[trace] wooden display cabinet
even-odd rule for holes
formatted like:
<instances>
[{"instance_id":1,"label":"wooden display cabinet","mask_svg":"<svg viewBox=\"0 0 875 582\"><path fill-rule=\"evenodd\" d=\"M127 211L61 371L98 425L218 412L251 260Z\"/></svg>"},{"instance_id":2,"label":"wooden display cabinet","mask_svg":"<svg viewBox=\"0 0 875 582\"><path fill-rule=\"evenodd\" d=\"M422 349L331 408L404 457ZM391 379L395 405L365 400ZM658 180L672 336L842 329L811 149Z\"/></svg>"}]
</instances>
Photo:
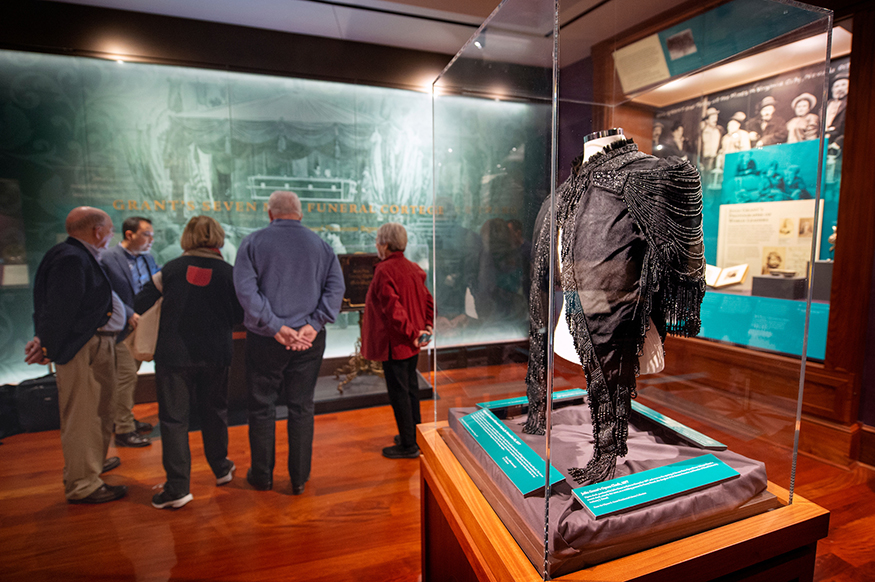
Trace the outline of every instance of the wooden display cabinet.
<instances>
[{"instance_id":1,"label":"wooden display cabinet","mask_svg":"<svg viewBox=\"0 0 875 582\"><path fill-rule=\"evenodd\" d=\"M791 506L786 490L769 482L768 490L780 499L779 508L694 535L591 567L554 579L572 582L684 581L737 580L772 582L813 580L817 541L828 535L829 511L796 495ZM535 568L447 445L440 433L448 429L447 422L419 425L417 440L421 450L422 578L424 582L444 582L448 581L533 582L543 579L540 571Z\"/></svg>"}]
</instances>

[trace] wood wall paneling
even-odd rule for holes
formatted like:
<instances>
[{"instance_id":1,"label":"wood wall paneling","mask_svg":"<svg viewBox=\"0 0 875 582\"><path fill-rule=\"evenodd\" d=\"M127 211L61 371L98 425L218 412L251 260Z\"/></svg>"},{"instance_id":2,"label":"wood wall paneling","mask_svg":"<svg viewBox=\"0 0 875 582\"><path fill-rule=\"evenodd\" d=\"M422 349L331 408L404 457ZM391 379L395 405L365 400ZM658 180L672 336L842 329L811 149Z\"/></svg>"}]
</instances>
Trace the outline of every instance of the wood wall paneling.
<instances>
[{"instance_id":1,"label":"wood wall paneling","mask_svg":"<svg viewBox=\"0 0 875 582\"><path fill-rule=\"evenodd\" d=\"M875 427L863 425L860 431L859 461L871 467L875 467Z\"/></svg>"},{"instance_id":2,"label":"wood wall paneling","mask_svg":"<svg viewBox=\"0 0 875 582\"><path fill-rule=\"evenodd\" d=\"M875 132L875 101L872 97L875 92L875 8L854 13L852 50L849 77L850 82L841 176L840 200L837 225L838 239L835 251L835 261L830 299L830 311L825 363L828 367L858 373L862 371L868 327L869 294L858 290L868 289L872 279L873 257L875 250L875 229L871 226L875 212L875 182L872 178L871 140Z\"/></svg>"},{"instance_id":3,"label":"wood wall paneling","mask_svg":"<svg viewBox=\"0 0 875 582\"><path fill-rule=\"evenodd\" d=\"M779 355L702 339L669 337L666 342L666 370L674 375L698 372L702 375L694 382L730 393L734 391L745 390L789 400L795 400L798 393L800 370L800 362L798 358ZM806 379L802 409L805 413L826 418L839 423L849 424L857 420L852 414L855 410L848 396L855 381L854 374L828 369L822 364L808 362L806 366Z\"/></svg>"},{"instance_id":4,"label":"wood wall paneling","mask_svg":"<svg viewBox=\"0 0 875 582\"><path fill-rule=\"evenodd\" d=\"M803 415L800 431L799 451L843 467L849 467L859 456L861 429L860 423L853 423L849 425L844 425L827 421L808 415Z\"/></svg>"}]
</instances>

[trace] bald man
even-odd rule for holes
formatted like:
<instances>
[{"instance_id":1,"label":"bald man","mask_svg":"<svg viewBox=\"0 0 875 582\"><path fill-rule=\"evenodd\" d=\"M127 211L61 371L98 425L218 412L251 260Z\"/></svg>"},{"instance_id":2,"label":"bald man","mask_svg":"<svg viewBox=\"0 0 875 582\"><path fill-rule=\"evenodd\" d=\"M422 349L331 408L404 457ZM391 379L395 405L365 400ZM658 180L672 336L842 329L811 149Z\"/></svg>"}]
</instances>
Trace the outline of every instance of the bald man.
<instances>
[{"instance_id":1,"label":"bald man","mask_svg":"<svg viewBox=\"0 0 875 582\"><path fill-rule=\"evenodd\" d=\"M70 212L66 220L67 239L51 248L40 263L34 282L34 321L36 336L25 348L27 363L55 363L60 410L62 448L65 462L64 474L65 494L69 503L103 503L124 497L127 487L107 485L100 477L101 473L118 465L118 459L105 459L112 434L115 375L115 337L126 324L124 305L112 289L109 279L99 263L99 255L108 245L114 233L112 220L104 211L89 207L79 207Z\"/></svg>"},{"instance_id":2,"label":"bald man","mask_svg":"<svg viewBox=\"0 0 875 582\"><path fill-rule=\"evenodd\" d=\"M310 475L314 424L314 394L326 343L325 325L334 321L340 309L345 288L341 266L331 246L302 224L302 204L294 192L276 191L268 199L269 226L247 235L240 244L233 272L236 293L245 313L244 324L247 330L245 349L251 459L247 480L257 491L272 489L275 462L276 404L281 395L287 407L288 467L293 495L301 494Z\"/></svg>"}]
</instances>

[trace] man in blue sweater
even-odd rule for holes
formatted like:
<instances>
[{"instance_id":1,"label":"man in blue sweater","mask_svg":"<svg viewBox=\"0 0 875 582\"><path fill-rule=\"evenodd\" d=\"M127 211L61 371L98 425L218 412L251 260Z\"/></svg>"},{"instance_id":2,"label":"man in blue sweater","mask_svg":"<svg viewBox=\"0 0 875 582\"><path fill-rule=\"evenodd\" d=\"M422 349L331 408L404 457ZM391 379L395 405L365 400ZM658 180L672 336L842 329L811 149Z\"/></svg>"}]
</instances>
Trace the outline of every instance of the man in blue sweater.
<instances>
[{"instance_id":1,"label":"man in blue sweater","mask_svg":"<svg viewBox=\"0 0 875 582\"><path fill-rule=\"evenodd\" d=\"M339 262L331 247L317 235L301 224L302 208L298 196L292 192L278 191L271 194L268 203L270 225L245 237L239 247L234 268L234 282L237 295L245 313L244 324L247 329L246 356L251 464L247 477L248 482L257 490L271 490L275 463L275 410L279 394L284 396L288 409L289 470L293 495L302 493L310 472L313 436L315 387L325 348L325 325L334 321L340 309L345 287Z\"/></svg>"}]
</instances>

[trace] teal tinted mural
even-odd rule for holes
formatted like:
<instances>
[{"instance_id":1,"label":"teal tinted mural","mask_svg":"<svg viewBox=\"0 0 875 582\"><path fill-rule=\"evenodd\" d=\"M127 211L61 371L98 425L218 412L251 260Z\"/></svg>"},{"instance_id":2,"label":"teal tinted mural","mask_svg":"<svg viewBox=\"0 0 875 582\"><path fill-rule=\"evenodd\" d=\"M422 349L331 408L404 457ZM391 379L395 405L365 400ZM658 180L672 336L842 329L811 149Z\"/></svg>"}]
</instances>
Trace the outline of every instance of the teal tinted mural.
<instances>
[{"instance_id":1,"label":"teal tinted mural","mask_svg":"<svg viewBox=\"0 0 875 582\"><path fill-rule=\"evenodd\" d=\"M434 108L435 140L435 204L439 209L435 222L435 287L437 347L527 339L531 252L531 235L538 210L550 191L549 150L550 106L539 102L505 103L498 109L494 100L452 96L438 96Z\"/></svg>"},{"instance_id":2,"label":"teal tinted mural","mask_svg":"<svg viewBox=\"0 0 875 582\"><path fill-rule=\"evenodd\" d=\"M305 224L326 239L338 253L374 252L374 234L379 225L389 220L404 223L409 233L408 257L422 265L433 279L434 217L438 217L438 241L450 235L443 226L460 227L474 233L472 265L481 263L481 230L489 220L526 219L527 200L543 196L543 188L513 187L527 162L527 152L543 152L545 147L532 125L541 122L537 106L472 99L456 100L447 105L445 131L462 138L457 147L457 160L442 167L454 175L459 186L435 203L432 185L433 145L431 95L410 91L321 81L7 51L0 51L0 250L3 277L0 281L0 382L13 382L45 372L23 364L23 346L33 333L30 283L44 252L65 237L63 221L70 209L84 204L109 211L118 229L125 216L142 215L153 220L156 237L152 252L160 264L178 256L181 228L192 215L209 214L221 222L227 234L224 257L233 264L239 242L245 235L268 224L265 200L274 189L290 189L301 195ZM326 358L351 354L358 331L355 314L343 314L329 330ZM525 322L489 328L495 342L524 336ZM515 148L517 153L503 169L494 166Z\"/></svg>"}]
</instances>

